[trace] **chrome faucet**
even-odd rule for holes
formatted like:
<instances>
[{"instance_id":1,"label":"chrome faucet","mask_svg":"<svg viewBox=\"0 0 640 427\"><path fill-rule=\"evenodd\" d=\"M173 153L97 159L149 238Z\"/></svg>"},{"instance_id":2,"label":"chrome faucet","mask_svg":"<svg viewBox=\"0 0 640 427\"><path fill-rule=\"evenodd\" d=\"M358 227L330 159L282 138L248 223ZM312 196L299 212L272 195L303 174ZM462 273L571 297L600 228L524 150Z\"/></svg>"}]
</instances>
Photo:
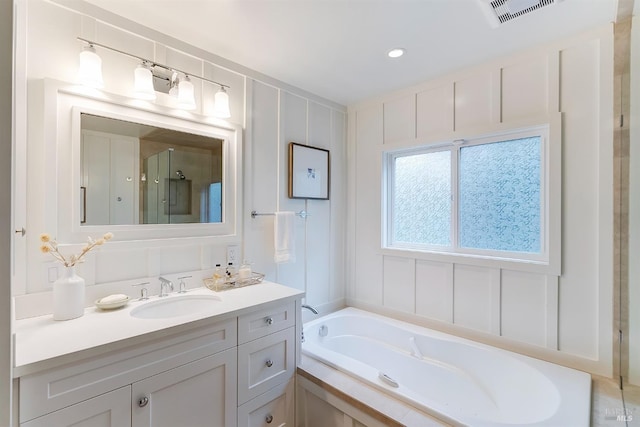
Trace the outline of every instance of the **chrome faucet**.
<instances>
[{"instance_id":1,"label":"chrome faucet","mask_svg":"<svg viewBox=\"0 0 640 427\"><path fill-rule=\"evenodd\" d=\"M301 308L302 308L306 309L310 311L314 314L316 315L320 313L313 307L309 305L305 304L301 304ZM301 343L304 343L305 341L304 332L304 328L302 328L301 333Z\"/></svg>"},{"instance_id":2,"label":"chrome faucet","mask_svg":"<svg viewBox=\"0 0 640 427\"><path fill-rule=\"evenodd\" d=\"M164 297L168 296L168 294L167 287L171 292L174 289L173 284L171 281L161 276L159 277L160 283L160 292L159 297Z\"/></svg>"},{"instance_id":3,"label":"chrome faucet","mask_svg":"<svg viewBox=\"0 0 640 427\"><path fill-rule=\"evenodd\" d=\"M319 314L319 312L314 307L304 304L302 304L301 307L309 310L314 314Z\"/></svg>"}]
</instances>

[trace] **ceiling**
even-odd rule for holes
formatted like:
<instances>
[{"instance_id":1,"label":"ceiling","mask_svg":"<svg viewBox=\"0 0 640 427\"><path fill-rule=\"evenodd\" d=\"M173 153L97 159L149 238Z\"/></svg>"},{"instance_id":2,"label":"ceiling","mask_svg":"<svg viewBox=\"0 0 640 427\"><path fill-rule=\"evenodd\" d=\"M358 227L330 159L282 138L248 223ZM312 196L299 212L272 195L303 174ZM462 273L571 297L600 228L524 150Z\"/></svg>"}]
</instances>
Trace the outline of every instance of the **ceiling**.
<instances>
[{"instance_id":1,"label":"ceiling","mask_svg":"<svg viewBox=\"0 0 640 427\"><path fill-rule=\"evenodd\" d=\"M164 33L234 62L343 105L349 105L364 99L444 75L449 72L502 56L615 21L618 0L565 0L539 9L495 28L491 27L479 4L485 0L86 0L94 5ZM385 53L393 47L404 47L407 53L399 59L389 59Z\"/></svg>"}]
</instances>

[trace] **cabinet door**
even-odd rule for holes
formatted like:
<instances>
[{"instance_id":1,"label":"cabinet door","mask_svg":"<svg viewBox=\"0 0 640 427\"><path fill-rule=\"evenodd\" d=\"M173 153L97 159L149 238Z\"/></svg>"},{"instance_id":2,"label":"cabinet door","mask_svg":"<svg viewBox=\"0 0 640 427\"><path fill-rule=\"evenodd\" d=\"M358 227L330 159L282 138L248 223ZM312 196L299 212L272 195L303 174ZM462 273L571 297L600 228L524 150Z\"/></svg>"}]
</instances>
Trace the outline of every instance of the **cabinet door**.
<instances>
[{"instance_id":1,"label":"cabinet door","mask_svg":"<svg viewBox=\"0 0 640 427\"><path fill-rule=\"evenodd\" d=\"M243 405L238 408L238 427L277 427L285 425L289 426L293 426L294 410L294 381L292 378L289 382L281 384L268 391Z\"/></svg>"},{"instance_id":2,"label":"cabinet door","mask_svg":"<svg viewBox=\"0 0 640 427\"><path fill-rule=\"evenodd\" d=\"M21 427L52 427L50 426L63 427L69 426L78 427L125 427L131 425L131 388L127 386L70 406L24 423L20 424Z\"/></svg>"},{"instance_id":3,"label":"cabinet door","mask_svg":"<svg viewBox=\"0 0 640 427\"><path fill-rule=\"evenodd\" d=\"M236 426L237 392L237 348L232 349L189 363L132 384L132 424L136 427L159 426L175 427Z\"/></svg>"}]
</instances>

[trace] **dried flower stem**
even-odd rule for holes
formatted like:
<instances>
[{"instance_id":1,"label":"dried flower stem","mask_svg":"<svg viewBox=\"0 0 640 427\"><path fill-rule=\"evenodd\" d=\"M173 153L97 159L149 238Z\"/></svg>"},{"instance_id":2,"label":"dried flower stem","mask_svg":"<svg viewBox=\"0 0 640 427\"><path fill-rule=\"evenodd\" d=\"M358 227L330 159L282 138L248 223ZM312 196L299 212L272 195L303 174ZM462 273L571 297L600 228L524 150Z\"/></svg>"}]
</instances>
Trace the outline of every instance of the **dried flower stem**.
<instances>
[{"instance_id":1,"label":"dried flower stem","mask_svg":"<svg viewBox=\"0 0 640 427\"><path fill-rule=\"evenodd\" d=\"M79 255L72 255L68 260L58 249L58 245L56 241L51 239L49 235L45 233L40 236L40 240L43 244L40 248L43 253L49 253L66 267L70 267L74 266L78 263L84 261L84 256L95 247L103 244L112 238L113 234L109 232L104 234L101 238L95 240L89 236L88 242Z\"/></svg>"}]
</instances>

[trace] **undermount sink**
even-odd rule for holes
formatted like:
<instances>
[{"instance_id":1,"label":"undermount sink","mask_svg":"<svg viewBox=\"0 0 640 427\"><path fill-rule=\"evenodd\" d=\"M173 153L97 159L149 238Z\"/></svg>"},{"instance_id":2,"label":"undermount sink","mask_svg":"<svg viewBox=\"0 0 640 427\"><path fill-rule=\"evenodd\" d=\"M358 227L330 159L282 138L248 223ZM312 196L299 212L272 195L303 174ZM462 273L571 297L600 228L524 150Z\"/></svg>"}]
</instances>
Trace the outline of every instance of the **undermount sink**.
<instances>
[{"instance_id":1,"label":"undermount sink","mask_svg":"<svg viewBox=\"0 0 640 427\"><path fill-rule=\"evenodd\" d=\"M133 309L130 313L132 317L144 319L160 319L176 317L191 314L207 311L211 309L213 304L221 301L220 296L210 295L185 295L181 296L173 296L146 303Z\"/></svg>"}]
</instances>

